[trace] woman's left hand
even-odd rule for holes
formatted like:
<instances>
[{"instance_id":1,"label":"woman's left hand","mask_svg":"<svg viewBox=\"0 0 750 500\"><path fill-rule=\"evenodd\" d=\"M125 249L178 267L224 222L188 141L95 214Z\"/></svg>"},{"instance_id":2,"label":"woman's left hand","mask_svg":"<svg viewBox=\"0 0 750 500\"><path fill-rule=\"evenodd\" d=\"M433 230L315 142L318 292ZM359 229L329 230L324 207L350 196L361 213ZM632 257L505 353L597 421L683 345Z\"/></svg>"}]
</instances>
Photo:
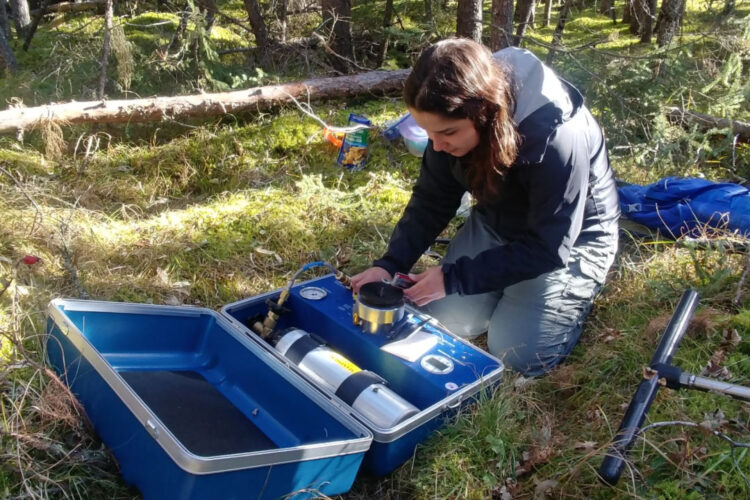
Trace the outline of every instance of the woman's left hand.
<instances>
[{"instance_id":1,"label":"woman's left hand","mask_svg":"<svg viewBox=\"0 0 750 500\"><path fill-rule=\"evenodd\" d=\"M422 306L446 296L443 273L440 266L430 268L426 271L420 274L412 274L408 275L417 283L412 286L404 290L404 296L418 306Z\"/></svg>"}]
</instances>

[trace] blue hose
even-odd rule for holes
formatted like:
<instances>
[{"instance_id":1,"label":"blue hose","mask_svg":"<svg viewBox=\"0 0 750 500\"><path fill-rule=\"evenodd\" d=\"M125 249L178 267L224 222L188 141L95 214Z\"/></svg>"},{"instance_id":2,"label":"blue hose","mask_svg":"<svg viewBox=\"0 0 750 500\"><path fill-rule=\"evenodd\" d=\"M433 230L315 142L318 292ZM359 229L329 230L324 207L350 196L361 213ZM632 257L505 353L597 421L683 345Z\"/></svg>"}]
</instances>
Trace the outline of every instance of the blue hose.
<instances>
[{"instance_id":1,"label":"blue hose","mask_svg":"<svg viewBox=\"0 0 750 500\"><path fill-rule=\"evenodd\" d=\"M317 267L328 267L335 276L338 272L334 266L329 263L325 261L314 261L303 265L298 271L296 271L290 280L287 290L290 292L292 287L299 276L304 272L310 269Z\"/></svg>"}]
</instances>

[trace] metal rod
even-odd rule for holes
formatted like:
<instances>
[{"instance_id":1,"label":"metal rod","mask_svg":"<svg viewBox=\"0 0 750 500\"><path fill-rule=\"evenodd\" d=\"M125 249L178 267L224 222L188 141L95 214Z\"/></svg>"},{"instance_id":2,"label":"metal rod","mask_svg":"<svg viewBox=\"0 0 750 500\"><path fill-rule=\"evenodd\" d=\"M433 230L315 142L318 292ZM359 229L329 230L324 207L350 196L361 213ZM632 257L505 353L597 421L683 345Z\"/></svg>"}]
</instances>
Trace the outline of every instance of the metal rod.
<instances>
[{"instance_id":1,"label":"metal rod","mask_svg":"<svg viewBox=\"0 0 750 500\"><path fill-rule=\"evenodd\" d=\"M669 364L677 349L688 326L698 302L699 294L694 290L691 289L684 292L668 324L651 361L650 366L658 364Z\"/></svg>"},{"instance_id":2,"label":"metal rod","mask_svg":"<svg viewBox=\"0 0 750 500\"><path fill-rule=\"evenodd\" d=\"M679 379L680 385L690 388L694 388L708 392L715 392L728 395L741 400L750 401L750 388L740 385L716 380L687 373L683 373Z\"/></svg>"},{"instance_id":3,"label":"metal rod","mask_svg":"<svg viewBox=\"0 0 750 500\"><path fill-rule=\"evenodd\" d=\"M637 435L648 411L659 389L658 376L652 372L649 376L645 376L639 385L628 407L608 453L598 471L600 478L607 484L613 486L617 483L624 467L625 458ZM659 364L669 364L686 330L698 301L698 293L693 290L685 290L667 326L651 361L651 366Z\"/></svg>"}]
</instances>

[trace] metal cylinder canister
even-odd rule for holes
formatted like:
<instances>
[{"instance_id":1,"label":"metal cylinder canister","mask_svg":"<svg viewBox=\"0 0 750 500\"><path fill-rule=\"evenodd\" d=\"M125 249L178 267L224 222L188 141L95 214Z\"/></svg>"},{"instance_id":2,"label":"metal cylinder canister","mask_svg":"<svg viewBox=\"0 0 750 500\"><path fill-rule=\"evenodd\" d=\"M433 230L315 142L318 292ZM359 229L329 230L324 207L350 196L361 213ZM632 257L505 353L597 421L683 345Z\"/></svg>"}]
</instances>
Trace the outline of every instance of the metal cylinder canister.
<instances>
[{"instance_id":1,"label":"metal cylinder canister","mask_svg":"<svg viewBox=\"0 0 750 500\"><path fill-rule=\"evenodd\" d=\"M384 380L376 374L360 368L345 357L326 346L307 332L299 329L289 329L279 335L275 347L283 355L294 363L316 383L334 392L336 396L356 410L379 428L389 429L419 412L417 408L387 387Z\"/></svg>"},{"instance_id":2,"label":"metal cylinder canister","mask_svg":"<svg viewBox=\"0 0 750 500\"><path fill-rule=\"evenodd\" d=\"M403 290L387 283L381 282L371 282L362 285L357 296L357 300L354 306L362 330L371 334L380 334L388 331L397 322L404 317L404 307Z\"/></svg>"}]
</instances>

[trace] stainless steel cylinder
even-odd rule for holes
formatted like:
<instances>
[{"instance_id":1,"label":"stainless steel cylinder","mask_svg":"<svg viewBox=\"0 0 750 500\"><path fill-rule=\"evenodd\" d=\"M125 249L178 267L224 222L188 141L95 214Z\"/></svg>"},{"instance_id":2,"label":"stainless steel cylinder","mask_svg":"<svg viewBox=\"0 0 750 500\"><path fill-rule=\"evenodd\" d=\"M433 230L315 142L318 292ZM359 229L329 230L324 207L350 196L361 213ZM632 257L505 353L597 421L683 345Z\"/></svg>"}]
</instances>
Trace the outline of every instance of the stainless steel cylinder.
<instances>
[{"instance_id":1,"label":"stainless steel cylinder","mask_svg":"<svg viewBox=\"0 0 750 500\"><path fill-rule=\"evenodd\" d=\"M404 314L404 306L385 308L381 308L370 306L358 301L356 304L357 312L362 330L371 334L380 334L387 331L397 322L403 318Z\"/></svg>"},{"instance_id":2,"label":"stainless steel cylinder","mask_svg":"<svg viewBox=\"0 0 750 500\"><path fill-rule=\"evenodd\" d=\"M351 377L361 371L359 367L340 354L326 346L319 343L315 347L310 344L313 340L309 333L299 329L292 329L282 335L276 344L276 349L286 357L294 362L312 381L334 393ZM417 408L401 397L382 383L372 383L361 391L350 404L358 412L378 428L389 429L419 412ZM303 354L297 362L293 346L301 339L313 348Z\"/></svg>"},{"instance_id":3,"label":"stainless steel cylinder","mask_svg":"<svg viewBox=\"0 0 750 500\"><path fill-rule=\"evenodd\" d=\"M379 334L387 332L397 322L404 317L404 307L403 290L384 282L370 282L361 286L354 307L361 327L364 332L372 334Z\"/></svg>"}]
</instances>

